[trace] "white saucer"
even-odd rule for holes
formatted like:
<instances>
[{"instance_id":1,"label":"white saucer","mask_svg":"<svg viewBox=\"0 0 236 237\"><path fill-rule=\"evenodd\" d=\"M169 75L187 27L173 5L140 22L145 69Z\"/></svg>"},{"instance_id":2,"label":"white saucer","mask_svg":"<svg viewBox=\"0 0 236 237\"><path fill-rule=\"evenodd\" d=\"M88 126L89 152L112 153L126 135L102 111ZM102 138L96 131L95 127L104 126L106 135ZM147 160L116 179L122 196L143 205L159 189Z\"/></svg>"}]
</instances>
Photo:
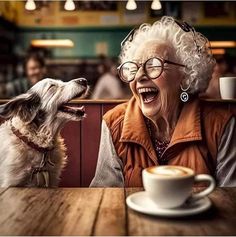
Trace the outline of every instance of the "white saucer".
<instances>
[{"instance_id":1,"label":"white saucer","mask_svg":"<svg viewBox=\"0 0 236 237\"><path fill-rule=\"evenodd\" d=\"M195 215L207 210L211 207L211 202L209 198L205 197L196 201L189 202L177 208L169 209L164 209L159 207L154 203L150 200L145 191L141 191L143 192L137 192L127 197L126 202L129 207L134 210L145 214L161 216L168 217L182 217L186 216Z\"/></svg>"}]
</instances>

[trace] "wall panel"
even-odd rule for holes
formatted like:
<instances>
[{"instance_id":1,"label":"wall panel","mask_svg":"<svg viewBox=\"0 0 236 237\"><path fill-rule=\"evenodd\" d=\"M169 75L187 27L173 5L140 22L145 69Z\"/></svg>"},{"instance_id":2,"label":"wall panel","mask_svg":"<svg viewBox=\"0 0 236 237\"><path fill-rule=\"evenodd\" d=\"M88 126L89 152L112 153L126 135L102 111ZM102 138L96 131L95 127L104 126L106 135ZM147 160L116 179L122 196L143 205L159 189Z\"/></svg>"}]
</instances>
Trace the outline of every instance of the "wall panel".
<instances>
[{"instance_id":1,"label":"wall panel","mask_svg":"<svg viewBox=\"0 0 236 237\"><path fill-rule=\"evenodd\" d=\"M80 176L81 154L81 132L80 125L81 127L81 122L68 122L70 123L66 124L61 133L64 139L65 144L67 148L67 155L68 157L67 164L62 174L62 178L61 181L60 186L67 187L79 187L81 182Z\"/></svg>"}]
</instances>

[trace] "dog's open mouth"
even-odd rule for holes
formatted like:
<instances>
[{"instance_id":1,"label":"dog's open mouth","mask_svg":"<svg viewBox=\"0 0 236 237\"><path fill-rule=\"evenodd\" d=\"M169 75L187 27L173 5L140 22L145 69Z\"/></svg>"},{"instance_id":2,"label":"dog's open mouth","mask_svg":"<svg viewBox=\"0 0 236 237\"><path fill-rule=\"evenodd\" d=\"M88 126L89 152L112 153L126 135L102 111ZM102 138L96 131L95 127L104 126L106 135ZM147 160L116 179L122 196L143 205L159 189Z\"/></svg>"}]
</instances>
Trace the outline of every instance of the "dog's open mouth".
<instances>
[{"instance_id":1,"label":"dog's open mouth","mask_svg":"<svg viewBox=\"0 0 236 237\"><path fill-rule=\"evenodd\" d=\"M59 106L58 110L61 112L74 116L83 117L85 116L85 110L84 106L80 106L79 108L78 104L75 104L69 103L69 101L68 101L64 103L60 106ZM85 90L79 93L79 94L72 98L71 99L70 101L74 99L78 98L78 99L87 91Z\"/></svg>"},{"instance_id":2,"label":"dog's open mouth","mask_svg":"<svg viewBox=\"0 0 236 237\"><path fill-rule=\"evenodd\" d=\"M79 106L75 104L71 104L65 103L67 104L64 104L59 107L59 111L64 112L62 113L66 113L68 114L77 116L82 117L85 115L85 110L84 106L78 107Z\"/></svg>"}]
</instances>

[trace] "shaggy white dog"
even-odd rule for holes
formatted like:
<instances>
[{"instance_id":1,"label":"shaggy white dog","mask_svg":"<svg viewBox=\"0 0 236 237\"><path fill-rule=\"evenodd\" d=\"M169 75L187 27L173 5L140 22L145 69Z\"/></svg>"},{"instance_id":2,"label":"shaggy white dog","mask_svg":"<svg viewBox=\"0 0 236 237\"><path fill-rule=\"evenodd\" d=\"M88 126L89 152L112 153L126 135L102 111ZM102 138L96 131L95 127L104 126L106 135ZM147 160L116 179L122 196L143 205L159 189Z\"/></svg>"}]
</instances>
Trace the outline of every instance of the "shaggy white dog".
<instances>
[{"instance_id":1,"label":"shaggy white dog","mask_svg":"<svg viewBox=\"0 0 236 237\"><path fill-rule=\"evenodd\" d=\"M45 79L39 82L35 85L26 93L16 97L4 105L0 106L0 116L7 120L0 126L0 135L1 139L0 152L0 187L18 186L57 187L61 172L66 162L65 146L60 135L60 130L67 121L72 120L77 121L82 119L85 115L84 107L78 107L66 104L72 99L76 97L82 97L86 95L88 88L86 79L80 78L67 82L63 82L59 80Z\"/></svg>"}]
</instances>

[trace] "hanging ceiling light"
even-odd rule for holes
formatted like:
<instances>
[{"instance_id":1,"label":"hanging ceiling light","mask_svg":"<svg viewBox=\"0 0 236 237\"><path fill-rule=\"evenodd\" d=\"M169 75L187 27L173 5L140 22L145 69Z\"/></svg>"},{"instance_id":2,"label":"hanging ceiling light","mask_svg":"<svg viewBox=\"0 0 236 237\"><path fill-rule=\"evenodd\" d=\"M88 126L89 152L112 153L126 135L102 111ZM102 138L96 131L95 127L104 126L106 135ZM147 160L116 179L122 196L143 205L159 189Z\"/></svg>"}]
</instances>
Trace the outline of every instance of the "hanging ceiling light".
<instances>
[{"instance_id":1,"label":"hanging ceiling light","mask_svg":"<svg viewBox=\"0 0 236 237\"><path fill-rule=\"evenodd\" d=\"M137 4L136 4L135 0L128 0L127 4L126 5L126 9L129 10L135 10L137 8Z\"/></svg>"},{"instance_id":2,"label":"hanging ceiling light","mask_svg":"<svg viewBox=\"0 0 236 237\"><path fill-rule=\"evenodd\" d=\"M161 0L153 0L153 1L151 5L151 9L154 10L160 10L162 7L160 1Z\"/></svg>"},{"instance_id":3,"label":"hanging ceiling light","mask_svg":"<svg viewBox=\"0 0 236 237\"><path fill-rule=\"evenodd\" d=\"M73 0L66 0L64 7L64 9L68 11L72 11L75 10L75 4Z\"/></svg>"},{"instance_id":4,"label":"hanging ceiling light","mask_svg":"<svg viewBox=\"0 0 236 237\"><path fill-rule=\"evenodd\" d=\"M27 0L26 4L25 5L25 9L31 11L35 10L36 9L36 5L34 1L35 0Z\"/></svg>"}]
</instances>

